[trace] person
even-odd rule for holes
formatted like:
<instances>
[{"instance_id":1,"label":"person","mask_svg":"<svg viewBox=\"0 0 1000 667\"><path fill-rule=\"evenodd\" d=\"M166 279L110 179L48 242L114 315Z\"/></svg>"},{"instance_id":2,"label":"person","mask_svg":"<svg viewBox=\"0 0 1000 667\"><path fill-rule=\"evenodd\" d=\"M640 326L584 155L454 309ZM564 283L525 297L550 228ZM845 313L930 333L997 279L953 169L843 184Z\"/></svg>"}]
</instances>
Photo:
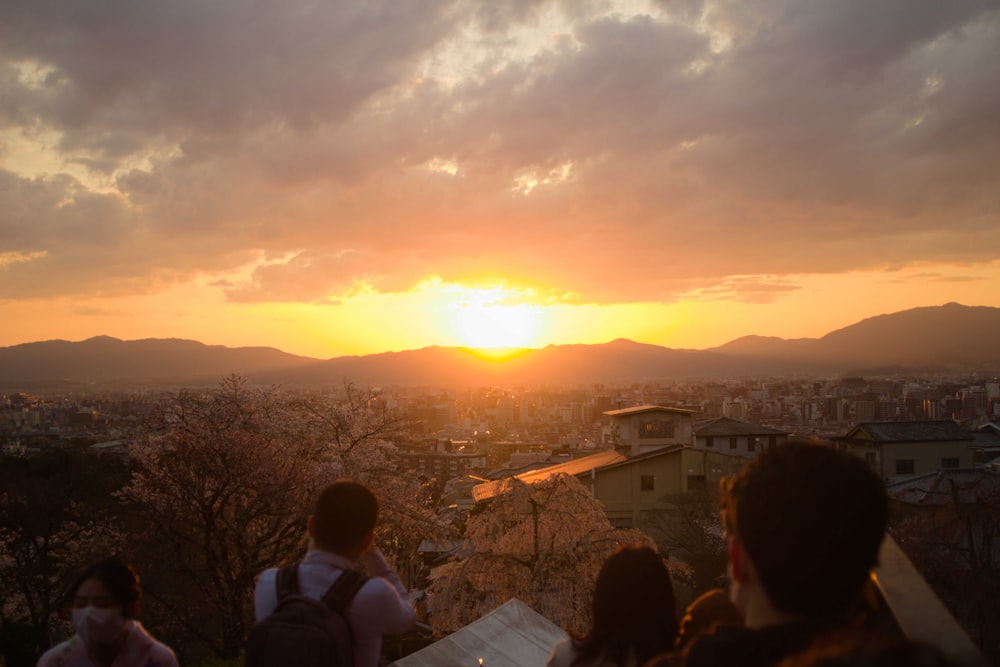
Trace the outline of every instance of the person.
<instances>
[{"instance_id":1,"label":"person","mask_svg":"<svg viewBox=\"0 0 1000 667\"><path fill-rule=\"evenodd\" d=\"M374 543L374 533L378 515L378 500L368 487L350 480L340 480L329 485L320 492L307 523L309 542L308 551L298 567L298 583L301 594L320 600L343 573L361 562L370 578L360 588L347 608L346 617L354 638L353 659L356 666L372 667L380 663L383 634L403 634L415 625L415 611L409 599L407 590ZM269 568L259 575L255 589L254 604L257 622L263 620L273 612L277 604L276 580L278 568Z\"/></svg>"},{"instance_id":2,"label":"person","mask_svg":"<svg viewBox=\"0 0 1000 667\"><path fill-rule=\"evenodd\" d=\"M792 443L763 451L734 477L723 480L721 510L727 546L730 599L743 614L743 627L723 627L694 639L682 654L665 655L649 663L651 667L680 664L695 667L724 664L735 667L771 667L812 644L818 638L851 626L887 527L888 501L882 482L862 459L840 450L818 444Z\"/></svg>"},{"instance_id":3,"label":"person","mask_svg":"<svg viewBox=\"0 0 1000 667\"><path fill-rule=\"evenodd\" d=\"M152 637L136 618L141 597L139 578L132 566L125 560L113 557L91 565L80 574L67 593L67 603L75 632L71 638L46 651L37 663L37 667L177 667L178 663L172 650Z\"/></svg>"},{"instance_id":4,"label":"person","mask_svg":"<svg viewBox=\"0 0 1000 667\"><path fill-rule=\"evenodd\" d=\"M702 594L688 605L681 620L674 649L683 649L696 637L712 631L720 625L735 626L744 625L741 613L729 598L728 591L724 588L713 588Z\"/></svg>"},{"instance_id":5,"label":"person","mask_svg":"<svg viewBox=\"0 0 1000 667\"><path fill-rule=\"evenodd\" d=\"M589 632L582 636L572 636L556 645L549 657L546 667L601 667L641 665L649 659L672 646L677 629L674 593L670 574L661 556L651 548L644 546L626 546L619 549L604 562L597 578L592 603L593 621Z\"/></svg>"},{"instance_id":6,"label":"person","mask_svg":"<svg viewBox=\"0 0 1000 667\"><path fill-rule=\"evenodd\" d=\"M959 667L934 646L920 640L913 640L898 636L872 636L863 632L850 631L821 638L812 646L783 660L778 667Z\"/></svg>"}]
</instances>

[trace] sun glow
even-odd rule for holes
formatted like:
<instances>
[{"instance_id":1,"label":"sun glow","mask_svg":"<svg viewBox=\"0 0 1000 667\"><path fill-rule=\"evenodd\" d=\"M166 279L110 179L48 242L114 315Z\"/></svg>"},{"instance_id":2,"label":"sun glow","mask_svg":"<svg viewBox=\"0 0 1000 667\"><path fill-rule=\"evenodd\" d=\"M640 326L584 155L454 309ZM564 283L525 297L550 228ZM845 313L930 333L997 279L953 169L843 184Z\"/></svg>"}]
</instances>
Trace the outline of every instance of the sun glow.
<instances>
[{"instance_id":1,"label":"sun glow","mask_svg":"<svg viewBox=\"0 0 1000 667\"><path fill-rule=\"evenodd\" d=\"M513 287L502 283L486 286L472 286L441 281L438 277L431 277L417 288L426 294L433 294L440 305L438 311L441 323L458 345L473 348L485 356L496 358L512 356L518 349L537 345L544 317L543 306L536 304L533 290Z\"/></svg>"},{"instance_id":2,"label":"sun glow","mask_svg":"<svg viewBox=\"0 0 1000 667\"><path fill-rule=\"evenodd\" d=\"M457 326L457 333L466 346L482 350L489 349L494 353L487 356L495 356L499 348L523 348L533 343L538 330L538 308L527 304L511 305L490 305L486 303L463 304L458 307Z\"/></svg>"}]
</instances>

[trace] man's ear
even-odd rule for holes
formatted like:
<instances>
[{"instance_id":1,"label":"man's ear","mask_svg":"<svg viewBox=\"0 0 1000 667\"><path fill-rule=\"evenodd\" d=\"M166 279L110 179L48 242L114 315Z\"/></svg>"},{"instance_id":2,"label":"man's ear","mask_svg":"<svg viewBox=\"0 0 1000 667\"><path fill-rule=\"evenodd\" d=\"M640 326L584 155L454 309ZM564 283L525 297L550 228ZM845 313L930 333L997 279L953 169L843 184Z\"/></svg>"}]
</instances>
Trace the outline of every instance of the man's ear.
<instances>
[{"instance_id":1,"label":"man's ear","mask_svg":"<svg viewBox=\"0 0 1000 667\"><path fill-rule=\"evenodd\" d=\"M315 519L314 515L309 515L307 519L307 532L310 537L314 537L314 519Z\"/></svg>"},{"instance_id":2,"label":"man's ear","mask_svg":"<svg viewBox=\"0 0 1000 667\"><path fill-rule=\"evenodd\" d=\"M366 553L373 547L375 539L375 535L374 530L365 537L364 542L362 553Z\"/></svg>"}]
</instances>

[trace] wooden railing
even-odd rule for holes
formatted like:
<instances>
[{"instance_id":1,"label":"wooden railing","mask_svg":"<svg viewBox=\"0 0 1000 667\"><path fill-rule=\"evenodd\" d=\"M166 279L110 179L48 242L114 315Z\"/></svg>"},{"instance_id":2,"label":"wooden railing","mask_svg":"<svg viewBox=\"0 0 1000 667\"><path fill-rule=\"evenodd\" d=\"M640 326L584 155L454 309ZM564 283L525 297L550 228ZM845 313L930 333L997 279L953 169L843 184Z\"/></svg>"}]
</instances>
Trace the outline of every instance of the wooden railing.
<instances>
[{"instance_id":1,"label":"wooden railing","mask_svg":"<svg viewBox=\"0 0 1000 667\"><path fill-rule=\"evenodd\" d=\"M880 562L873 579L878 591L901 633L909 639L922 641L935 646L957 667L986 667L987 663L976 646L926 582L891 536L886 536L880 551Z\"/></svg>"}]
</instances>

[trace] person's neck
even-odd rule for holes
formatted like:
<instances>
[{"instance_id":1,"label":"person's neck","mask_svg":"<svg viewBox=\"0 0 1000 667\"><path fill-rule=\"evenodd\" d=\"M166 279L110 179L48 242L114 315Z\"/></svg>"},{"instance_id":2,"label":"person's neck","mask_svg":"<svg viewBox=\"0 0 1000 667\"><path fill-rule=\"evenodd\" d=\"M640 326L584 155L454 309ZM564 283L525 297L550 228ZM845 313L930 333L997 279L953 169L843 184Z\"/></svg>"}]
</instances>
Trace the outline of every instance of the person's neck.
<instances>
[{"instance_id":1,"label":"person's neck","mask_svg":"<svg viewBox=\"0 0 1000 667\"><path fill-rule=\"evenodd\" d=\"M356 547L356 548L345 552L335 551L324 549L316 545L315 541L310 538L308 546L308 550L314 550L329 552L347 559L353 564L357 564L364 552L363 546Z\"/></svg>"},{"instance_id":2,"label":"person's neck","mask_svg":"<svg viewBox=\"0 0 1000 667\"><path fill-rule=\"evenodd\" d=\"M765 595L747 595L743 605L744 625L749 628L757 629L769 626L791 623L801 620L800 617L777 610Z\"/></svg>"},{"instance_id":3,"label":"person's neck","mask_svg":"<svg viewBox=\"0 0 1000 667\"><path fill-rule=\"evenodd\" d=\"M105 667L110 667L118 655L122 650L132 626L132 621L127 621L116 639L111 644L87 644L87 651L94 662Z\"/></svg>"}]
</instances>

